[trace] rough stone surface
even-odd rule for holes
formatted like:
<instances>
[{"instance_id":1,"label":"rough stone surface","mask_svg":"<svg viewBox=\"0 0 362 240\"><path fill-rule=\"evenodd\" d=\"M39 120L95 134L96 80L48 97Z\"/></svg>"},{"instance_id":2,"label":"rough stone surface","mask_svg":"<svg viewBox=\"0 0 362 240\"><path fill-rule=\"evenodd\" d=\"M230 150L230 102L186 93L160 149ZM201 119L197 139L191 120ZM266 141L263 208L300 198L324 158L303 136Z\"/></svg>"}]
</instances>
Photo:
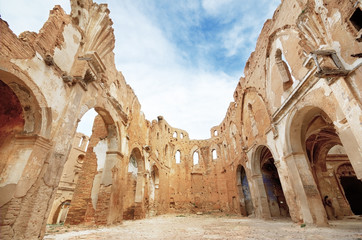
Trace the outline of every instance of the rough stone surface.
<instances>
[{"instance_id":1,"label":"rough stone surface","mask_svg":"<svg viewBox=\"0 0 362 240\"><path fill-rule=\"evenodd\" d=\"M52 240L91 239L130 239L134 240L153 239L193 239L197 240L202 239L240 239L267 240L278 239L297 239L295 240L314 239L324 240L335 239L347 240L354 239L358 239L362 237L361 220L355 220L335 221L331 222L329 228L318 228L314 226L306 225L305 227L287 220L269 221L258 219L243 218L234 216L216 215L164 215L136 221L124 221L123 225L99 228L88 228L80 227L76 228L72 227L49 227L48 232L50 233L43 239Z\"/></svg>"}]
</instances>

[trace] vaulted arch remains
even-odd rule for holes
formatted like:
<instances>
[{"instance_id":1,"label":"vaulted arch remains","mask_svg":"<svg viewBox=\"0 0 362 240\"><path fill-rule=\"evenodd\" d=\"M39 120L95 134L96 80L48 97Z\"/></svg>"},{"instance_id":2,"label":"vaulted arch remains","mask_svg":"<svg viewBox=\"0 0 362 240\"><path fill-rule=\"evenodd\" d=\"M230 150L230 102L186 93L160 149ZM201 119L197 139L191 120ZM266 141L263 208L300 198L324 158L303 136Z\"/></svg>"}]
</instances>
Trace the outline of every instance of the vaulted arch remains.
<instances>
[{"instance_id":1,"label":"vaulted arch remains","mask_svg":"<svg viewBox=\"0 0 362 240\"><path fill-rule=\"evenodd\" d=\"M294 26L286 25L283 27L279 28L273 32L269 38L268 47L266 55L267 58L266 63L266 74L267 78L265 82L266 96L271 111L274 112L279 108L288 97L292 91L299 83L302 80L309 70L303 62L308 58L308 54L299 44L300 39L298 29Z\"/></svg>"},{"instance_id":2,"label":"vaulted arch remains","mask_svg":"<svg viewBox=\"0 0 362 240\"><path fill-rule=\"evenodd\" d=\"M270 126L270 118L264 101L260 95L255 91L249 91L245 93L243 100L242 113L242 139L244 143L247 148L251 147L258 139L265 137L265 132Z\"/></svg>"},{"instance_id":3,"label":"vaulted arch remains","mask_svg":"<svg viewBox=\"0 0 362 240\"><path fill-rule=\"evenodd\" d=\"M325 224L328 219L342 218L344 216L352 214L351 206L345 194L339 177L333 172L337 165L343 163L347 163L354 166L349 156L356 157L356 151L351 152L351 143L354 143L353 135L349 134L348 141L345 135L345 128L340 129L335 124L336 119L341 117L338 108L326 108L327 112L315 106L306 106L291 114L287 125L286 148L289 153L287 161L294 177L294 188L302 188L304 191L299 191L298 196L300 203L301 213L305 221L314 222L321 225ZM321 99L315 97L316 105ZM335 154L337 148L341 154ZM343 148L346 143L348 149ZM360 191L358 186L355 191ZM329 104L326 100L324 104ZM355 158L351 159L355 162Z\"/></svg>"},{"instance_id":4,"label":"vaulted arch remains","mask_svg":"<svg viewBox=\"0 0 362 240\"><path fill-rule=\"evenodd\" d=\"M127 172L128 172L125 191L123 199L124 199L123 214L123 219L139 219L144 217L145 211L145 186L146 182L145 165L144 157L139 147L134 147L131 152L128 163L128 168Z\"/></svg>"},{"instance_id":5,"label":"vaulted arch remains","mask_svg":"<svg viewBox=\"0 0 362 240\"><path fill-rule=\"evenodd\" d=\"M305 149L311 168L314 179L321 195L328 219L332 220L337 219L341 219L345 216L354 215L361 215L362 209L358 202L362 202L362 181L358 180L340 139L334 127L333 123L322 110L320 113L315 115L307 124L305 136Z\"/></svg>"},{"instance_id":6,"label":"vaulted arch remains","mask_svg":"<svg viewBox=\"0 0 362 240\"><path fill-rule=\"evenodd\" d=\"M33 87L31 82L25 83L28 79L21 79L16 75L10 72L0 69L0 74L0 158L0 171L1 177L0 190L0 211L5 212L7 210L1 210L1 207L13 199L25 196L28 191L38 178L53 142L48 138L51 131L51 127L48 123L52 121L51 114L42 95L37 93ZM30 164L34 167L25 167Z\"/></svg>"}]
</instances>

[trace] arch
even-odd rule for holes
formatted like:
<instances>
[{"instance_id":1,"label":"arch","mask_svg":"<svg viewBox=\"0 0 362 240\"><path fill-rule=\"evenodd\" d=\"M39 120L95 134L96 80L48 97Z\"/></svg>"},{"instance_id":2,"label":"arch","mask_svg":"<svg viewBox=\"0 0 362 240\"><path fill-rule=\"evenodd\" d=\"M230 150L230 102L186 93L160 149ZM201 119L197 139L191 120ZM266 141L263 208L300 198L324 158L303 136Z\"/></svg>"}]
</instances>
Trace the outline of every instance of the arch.
<instances>
[{"instance_id":1,"label":"arch","mask_svg":"<svg viewBox=\"0 0 362 240\"><path fill-rule=\"evenodd\" d=\"M152 167L151 173L151 177L153 180L156 186L157 186L158 186L160 182L158 181L160 181L159 178L159 169L156 165L155 163ZM157 188L159 187L155 187Z\"/></svg>"},{"instance_id":2,"label":"arch","mask_svg":"<svg viewBox=\"0 0 362 240\"><path fill-rule=\"evenodd\" d=\"M139 172L143 172L145 171L144 158L141 152L140 147L134 147L132 150L131 154L130 155L130 159L132 158L136 161L138 170Z\"/></svg>"},{"instance_id":3,"label":"arch","mask_svg":"<svg viewBox=\"0 0 362 240\"><path fill-rule=\"evenodd\" d=\"M145 183L145 178L146 176L144 158L141 151L141 147L136 143L132 146L132 150L128 158L128 174L126 178L126 185L124 189L123 198L125 200L123 204L123 219L135 219L136 215L136 212L142 214L144 213L144 205Z\"/></svg>"},{"instance_id":4,"label":"arch","mask_svg":"<svg viewBox=\"0 0 362 240\"><path fill-rule=\"evenodd\" d=\"M211 144L209 148L210 150L210 160L213 160L214 161L218 159L221 154L219 146L217 144L213 143L214 144Z\"/></svg>"},{"instance_id":5,"label":"arch","mask_svg":"<svg viewBox=\"0 0 362 240\"><path fill-rule=\"evenodd\" d=\"M111 109L112 107L103 102L95 102L93 99L81 105L80 110L78 116L78 122L80 121L87 112L93 108L101 117L107 129L107 138L108 152L112 154L115 154L116 152L120 152L122 148L120 139L121 135L121 132L118 125L116 123L114 119L119 119L115 116L111 115L111 111L107 110L107 108Z\"/></svg>"},{"instance_id":6,"label":"arch","mask_svg":"<svg viewBox=\"0 0 362 240\"><path fill-rule=\"evenodd\" d=\"M120 130L114 120L115 119L106 108L111 106L101 106L102 103L93 102L83 105L81 108L78 119L82 119L82 118L89 110L93 108L98 114L101 118L103 122L102 126L106 128L107 134L105 140L102 141L102 146L99 150L97 155L102 159L101 163L104 164L101 180L101 185L108 186L113 185L113 179L112 170L120 159L121 157L120 151L121 147L120 135ZM94 151L98 145L94 147ZM89 107L93 105L95 107ZM95 119L98 117L96 115Z\"/></svg>"},{"instance_id":7,"label":"arch","mask_svg":"<svg viewBox=\"0 0 362 240\"><path fill-rule=\"evenodd\" d=\"M72 201L68 199L59 204L59 205L53 216L52 220L52 224L60 224L64 223L67 217L67 216L71 202Z\"/></svg>"},{"instance_id":8,"label":"arch","mask_svg":"<svg viewBox=\"0 0 362 240\"><path fill-rule=\"evenodd\" d=\"M287 99L294 87L298 85L299 79L303 79L308 70L303 63L307 57L310 51L306 51L301 46L299 40L300 40L299 36L300 30L294 25L284 25L273 32L269 37L265 54L266 64L264 70L267 77L264 82L264 86L266 90L266 95L268 107L273 113L278 110L285 100Z\"/></svg>"},{"instance_id":9,"label":"arch","mask_svg":"<svg viewBox=\"0 0 362 240\"><path fill-rule=\"evenodd\" d=\"M79 218L84 219L86 215L94 217L96 221L105 221L108 223L115 221L119 216L119 206L118 201L113 201L113 199L118 199L120 189L122 189L120 179L120 161L124 158L120 151L120 131L114 119L116 119L108 109L112 109L103 98L94 98L82 104L77 114L73 119L82 119L87 112L93 108L97 114L94 118L92 125L93 132L86 156L85 162L89 161L97 167L96 169L85 167L77 177L79 181L74 192L73 201L74 205L70 208L68 222L73 225ZM113 212L112 217L105 220L100 217L100 213L105 211ZM88 203L82 198L85 193L91 196ZM88 204L91 203L95 211L89 212ZM74 124L74 135L78 124ZM89 186L88 178L93 183ZM83 176L87 176L85 179Z\"/></svg>"},{"instance_id":10,"label":"arch","mask_svg":"<svg viewBox=\"0 0 362 240\"><path fill-rule=\"evenodd\" d=\"M25 123L28 119L26 117L22 106L17 96L8 85L7 85L0 80L0 96L1 94L0 102L0 147L9 140L16 135L24 131Z\"/></svg>"},{"instance_id":11,"label":"arch","mask_svg":"<svg viewBox=\"0 0 362 240\"><path fill-rule=\"evenodd\" d=\"M50 138L52 119L51 110L47 106L45 99L41 92L29 77L22 73L15 65L10 64L13 69L9 71L0 68L0 91L1 95L0 106L0 160L0 171L2 179L0 189L0 194L2 197L0 201L0 208L6 203L10 201L14 196L21 197L25 196L30 188L35 182L40 174L44 163L49 156L49 152L51 148L51 142ZM35 168L27 168L29 160ZM15 73L17 69L20 73Z\"/></svg>"},{"instance_id":12,"label":"arch","mask_svg":"<svg viewBox=\"0 0 362 240\"><path fill-rule=\"evenodd\" d=\"M259 96L257 97L260 97L263 103L265 103L267 102L263 95L259 92L257 90L255 87L247 87L243 92L241 99L241 118L241 123L244 119L244 118L243 114L245 110L244 107L245 104L247 104L246 98L248 94L254 93L255 94ZM269 109L270 108L266 108L267 113L268 113L268 117L270 120L270 121L272 120L269 116L273 116L272 115Z\"/></svg>"},{"instance_id":13,"label":"arch","mask_svg":"<svg viewBox=\"0 0 362 240\"><path fill-rule=\"evenodd\" d=\"M354 215L362 215L362 208L361 204L362 200L362 181L358 180L351 164L349 163L344 162L344 163L339 164L335 171L335 175L338 181L341 191L343 194L345 199L349 204Z\"/></svg>"},{"instance_id":14,"label":"arch","mask_svg":"<svg viewBox=\"0 0 362 240\"><path fill-rule=\"evenodd\" d=\"M305 151L311 171L319 192L321 194L328 219L333 220L336 218L342 218L349 215L362 213L362 210L356 202L362 201L362 187L362 182L357 179L353 168L350 162L339 137L334 127L334 124L323 111L317 113L305 122L306 127L302 129L302 140L304 145ZM347 166L348 171L343 170L343 173L339 173L340 166ZM332 169L339 165L335 172ZM335 177L329 177L334 175L335 173Z\"/></svg>"},{"instance_id":15,"label":"arch","mask_svg":"<svg viewBox=\"0 0 362 240\"><path fill-rule=\"evenodd\" d=\"M265 218L276 217L289 217L289 208L287 204L283 189L279 178L279 174L277 169L274 163L274 155L271 151L270 148L265 145L259 145L256 149L254 153L252 154L251 171L254 183L257 189L255 189L257 194L255 195L257 199L254 200L256 208L256 213L261 216Z\"/></svg>"},{"instance_id":16,"label":"arch","mask_svg":"<svg viewBox=\"0 0 362 240\"><path fill-rule=\"evenodd\" d=\"M137 181L136 179L135 199L135 203L139 203L143 202L144 194L144 181L145 163L144 158L139 148L138 147L134 147L132 151L130 157L130 161L129 159L130 164L134 164L133 159L136 163L135 167L137 168L136 177Z\"/></svg>"},{"instance_id":17,"label":"arch","mask_svg":"<svg viewBox=\"0 0 362 240\"><path fill-rule=\"evenodd\" d=\"M103 120L106 125L112 125L116 122L113 120L118 118L116 116L112 116L109 110L106 109L108 108L112 108L111 106L106 104L107 103L101 102L101 100L102 99L95 99L100 101L100 102L97 102L93 99L86 102L80 107L80 111L78 117L79 120L83 117L85 113L89 111L90 109L94 108L95 111L101 116Z\"/></svg>"},{"instance_id":18,"label":"arch","mask_svg":"<svg viewBox=\"0 0 362 240\"><path fill-rule=\"evenodd\" d=\"M157 213L157 208L159 200L159 194L160 182L159 169L156 165L154 163L151 169L150 184L150 209L154 211L153 215Z\"/></svg>"},{"instance_id":19,"label":"arch","mask_svg":"<svg viewBox=\"0 0 362 240\"><path fill-rule=\"evenodd\" d=\"M290 72L289 67L286 61L285 61L281 50L279 48L276 50L275 57L275 62L279 71L280 76L282 80L283 89L286 90L292 86L293 82L292 77Z\"/></svg>"},{"instance_id":20,"label":"arch","mask_svg":"<svg viewBox=\"0 0 362 240\"><path fill-rule=\"evenodd\" d=\"M247 216L253 214L254 208L252 202L252 198L246 173L244 167L240 164L239 164L236 171L236 182L239 196L240 206L240 210L242 215Z\"/></svg>"},{"instance_id":21,"label":"arch","mask_svg":"<svg viewBox=\"0 0 362 240\"><path fill-rule=\"evenodd\" d=\"M252 176L261 175L261 163L260 159L262 158L263 152L264 150L264 153L266 149L270 149L264 145L259 145L256 149L252 155L251 162L251 172Z\"/></svg>"},{"instance_id":22,"label":"arch","mask_svg":"<svg viewBox=\"0 0 362 240\"><path fill-rule=\"evenodd\" d=\"M193 165L198 165L199 163L199 155L198 150L195 150L193 153Z\"/></svg>"},{"instance_id":23,"label":"arch","mask_svg":"<svg viewBox=\"0 0 362 240\"><path fill-rule=\"evenodd\" d=\"M180 164L181 162L181 151L179 150L178 149L175 153L175 160L176 164Z\"/></svg>"},{"instance_id":24,"label":"arch","mask_svg":"<svg viewBox=\"0 0 362 240\"><path fill-rule=\"evenodd\" d=\"M336 118L344 119L340 116L341 112L338 106L332 102L327 98L323 98L323 102L318 98L313 98L314 104L306 106L300 109L295 108L287 118L285 134L286 143L285 148L286 155L293 153L304 153L304 144L302 143L302 139L305 139L306 129L309 122L317 115L321 115L330 122L333 122L337 120ZM323 106L328 105L331 107L329 109L333 108L335 112L330 111L328 112L322 110L317 106Z\"/></svg>"},{"instance_id":25,"label":"arch","mask_svg":"<svg viewBox=\"0 0 362 240\"><path fill-rule=\"evenodd\" d=\"M354 138L353 133L349 134L350 129L346 123L335 125L336 122L341 123L340 119L344 119L342 112L333 96L320 98L317 95L321 93L317 89L308 95L304 101L313 102L313 104L307 105L300 109L295 108L288 117L286 123L285 137L286 141L285 148L285 155L290 169L293 169L294 180L293 183L295 189L301 189L297 192L300 204L300 211L305 222L312 222L321 225L325 225L327 221L327 214L330 219L348 214L343 202L338 197L339 191L330 191L330 189L337 188L338 190L337 182L332 179L328 178L329 174L333 177L333 173L328 173L327 162L328 153L331 148L336 145L343 145L347 154L345 160L353 165L358 157L354 147L357 142ZM325 196L329 197L335 211L333 214L323 201ZM327 106L324 111L317 106ZM328 165L334 165L330 161Z\"/></svg>"},{"instance_id":26,"label":"arch","mask_svg":"<svg viewBox=\"0 0 362 240\"><path fill-rule=\"evenodd\" d=\"M270 126L271 122L271 118L263 98L254 88L250 88L244 92L242 100L241 115L241 128L240 132L242 132L242 140L246 147L251 147L257 140L259 141Z\"/></svg>"},{"instance_id":27,"label":"arch","mask_svg":"<svg viewBox=\"0 0 362 240\"><path fill-rule=\"evenodd\" d=\"M275 39L279 36L281 32L285 31L292 30L296 33L300 32L299 31L299 29L294 25L289 25L287 24L277 29L272 33L269 35L268 40L267 48L266 53L266 57L267 59L270 55L271 51L271 46L275 41Z\"/></svg>"},{"instance_id":28,"label":"arch","mask_svg":"<svg viewBox=\"0 0 362 240\"><path fill-rule=\"evenodd\" d=\"M89 110L94 109L97 114L94 119L93 126L92 140L90 142L90 148L88 148L89 159L96 164L97 168L95 173L92 168L85 168L86 172L81 172L78 178L79 180L73 198L74 206L70 210L68 220L72 225L77 217L85 218L87 214L94 216L96 221L105 221L109 223L116 221L120 214L120 207L117 201L112 199L118 199L121 194L120 191L122 188L120 178L121 178L120 163L123 158L121 151L121 143L120 138L121 134L121 130L116 122L118 111L112 111L114 108L110 102L104 98L92 98L82 103L74 119L82 119ZM86 202L81 198L85 191L91 196L90 201L95 211L90 213ZM115 213L109 215L110 217L105 220L98 216L105 211ZM91 176L92 185L89 185L86 181L82 180L82 175ZM74 137L78 123L74 127ZM88 157L87 153L86 158Z\"/></svg>"},{"instance_id":29,"label":"arch","mask_svg":"<svg viewBox=\"0 0 362 240\"><path fill-rule=\"evenodd\" d=\"M236 141L238 134L238 130L236 124L234 122L230 121L229 126L229 136L231 140L232 145L235 152L236 152L237 147L237 143Z\"/></svg>"},{"instance_id":30,"label":"arch","mask_svg":"<svg viewBox=\"0 0 362 240\"><path fill-rule=\"evenodd\" d=\"M198 165L200 162L200 156L201 158L199 151L199 147L196 145L194 145L191 149L189 154L190 154L189 156L191 157L192 161L193 164L191 165Z\"/></svg>"},{"instance_id":31,"label":"arch","mask_svg":"<svg viewBox=\"0 0 362 240\"><path fill-rule=\"evenodd\" d=\"M269 148L264 146L261 150L260 159L260 163L262 176L264 185L267 195L271 217L289 217L289 210L281 183L279 178L279 174L276 167L274 163L274 158Z\"/></svg>"},{"instance_id":32,"label":"arch","mask_svg":"<svg viewBox=\"0 0 362 240\"><path fill-rule=\"evenodd\" d=\"M211 154L212 156L212 160L216 160L218 157L216 149L212 149Z\"/></svg>"},{"instance_id":33,"label":"arch","mask_svg":"<svg viewBox=\"0 0 362 240\"><path fill-rule=\"evenodd\" d=\"M5 63L10 65L7 70L0 69L0 80L10 88L15 93L21 104L23 111L25 123L23 128L24 133L28 133L37 134L49 139L52 128L52 116L51 111L44 96L38 86L25 74L15 65L11 63Z\"/></svg>"}]
</instances>

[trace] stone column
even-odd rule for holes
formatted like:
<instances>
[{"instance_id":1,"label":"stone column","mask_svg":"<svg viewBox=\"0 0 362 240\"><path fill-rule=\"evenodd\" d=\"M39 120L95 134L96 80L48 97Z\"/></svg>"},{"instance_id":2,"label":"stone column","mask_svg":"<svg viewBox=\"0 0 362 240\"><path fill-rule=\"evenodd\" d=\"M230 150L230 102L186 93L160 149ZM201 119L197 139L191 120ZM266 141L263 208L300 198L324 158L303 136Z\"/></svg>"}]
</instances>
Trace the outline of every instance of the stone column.
<instances>
[{"instance_id":1,"label":"stone column","mask_svg":"<svg viewBox=\"0 0 362 240\"><path fill-rule=\"evenodd\" d=\"M340 121L335 124L338 129L338 134L340 138L345 149L349 159L355 171L356 175L358 179L362 179L362 148L359 146L362 146L362 128L361 126L362 110L356 99L348 86L346 82L348 79L340 78L333 82L330 86L333 91L333 93L338 101L337 101L346 119L337 119Z\"/></svg>"},{"instance_id":2,"label":"stone column","mask_svg":"<svg viewBox=\"0 0 362 240\"><path fill-rule=\"evenodd\" d=\"M64 115L59 121L53 124L52 139L54 144L53 151L48 156L46 168L42 177L43 181L40 186L37 186L37 190L39 195L39 199L36 203L47 203L47 211L43 215L43 222L40 229L40 233L38 233L39 238L43 237L45 233L46 222L51 209L55 194L60 180L64 165L69 155L72 145L73 137L74 139L81 104L84 93L84 90L76 83L71 89L66 107L61 111ZM49 188L52 190L46 193L42 188ZM34 237L34 234L30 235Z\"/></svg>"},{"instance_id":3,"label":"stone column","mask_svg":"<svg viewBox=\"0 0 362 240\"><path fill-rule=\"evenodd\" d=\"M106 158L110 163L114 163L111 170L112 176L112 180L111 193L109 203L109 213L107 217L107 224L112 224L121 222L123 218L123 189L122 178L121 173L123 156L120 152L116 151L109 151Z\"/></svg>"},{"instance_id":4,"label":"stone column","mask_svg":"<svg viewBox=\"0 0 362 240\"><path fill-rule=\"evenodd\" d=\"M294 222L298 222L301 220L299 211L298 206L295 200L296 198L290 179L294 177L295 176L290 175L286 165L286 161L275 160L274 165L276 166L284 195L288 206L290 215L292 219Z\"/></svg>"},{"instance_id":5,"label":"stone column","mask_svg":"<svg viewBox=\"0 0 362 240\"><path fill-rule=\"evenodd\" d=\"M271 215L270 211L267 197L262 176L261 174L257 174L253 176L252 175L253 186L250 190L254 192L254 194L253 198L254 202L255 210L257 217L261 217L266 219L270 219Z\"/></svg>"},{"instance_id":6,"label":"stone column","mask_svg":"<svg viewBox=\"0 0 362 240\"><path fill-rule=\"evenodd\" d=\"M136 196L135 194L135 206L134 219L141 219L145 217L144 197L145 185L145 179L147 176L148 175L144 172L138 172L137 175Z\"/></svg>"},{"instance_id":7,"label":"stone column","mask_svg":"<svg viewBox=\"0 0 362 240\"><path fill-rule=\"evenodd\" d=\"M13 154L9 155L9 162L12 162L16 168L11 170L11 176L7 179L11 183L0 188L1 201L0 210L0 231L1 239L31 239L37 237L41 229L49 201L48 197L52 191L52 188L44 184L42 177L49 163L46 161L51 147L51 141L37 135L20 135L15 138Z\"/></svg>"},{"instance_id":8,"label":"stone column","mask_svg":"<svg viewBox=\"0 0 362 240\"><path fill-rule=\"evenodd\" d=\"M287 164L290 174L294 178L291 178L294 189L297 197L299 201L301 217L305 223L313 223L319 226L327 226L327 218L323 203L319 192L308 163L304 153L296 153L294 154L290 154L285 157L284 158Z\"/></svg>"},{"instance_id":9,"label":"stone column","mask_svg":"<svg viewBox=\"0 0 362 240\"><path fill-rule=\"evenodd\" d=\"M139 203L143 201L144 193L144 172L138 172L137 175L137 179L135 201L137 203Z\"/></svg>"}]
</instances>

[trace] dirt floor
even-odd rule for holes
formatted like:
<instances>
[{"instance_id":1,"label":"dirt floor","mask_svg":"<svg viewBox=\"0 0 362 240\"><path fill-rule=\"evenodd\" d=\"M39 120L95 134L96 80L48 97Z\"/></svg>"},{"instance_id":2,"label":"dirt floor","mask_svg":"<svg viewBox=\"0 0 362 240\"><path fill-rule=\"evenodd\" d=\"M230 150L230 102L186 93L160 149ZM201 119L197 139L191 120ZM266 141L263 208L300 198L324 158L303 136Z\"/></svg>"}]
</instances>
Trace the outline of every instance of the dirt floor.
<instances>
[{"instance_id":1,"label":"dirt floor","mask_svg":"<svg viewBox=\"0 0 362 240\"><path fill-rule=\"evenodd\" d=\"M345 218L345 220L331 221L329 227L318 228L314 226L297 224L285 219L279 220L264 220L252 218L243 218L239 216L221 215L193 215L189 214L179 215L163 215L141 220L129 221L125 221L120 225L108 227L64 226L59 226L51 225L47 226L47 233L44 239L51 240L82 239L92 240L95 239L130 239L134 240L157 239L170 239L174 240L181 239L250 239L254 240L279 239L288 239L333 240L362 240L362 217Z\"/></svg>"}]
</instances>

